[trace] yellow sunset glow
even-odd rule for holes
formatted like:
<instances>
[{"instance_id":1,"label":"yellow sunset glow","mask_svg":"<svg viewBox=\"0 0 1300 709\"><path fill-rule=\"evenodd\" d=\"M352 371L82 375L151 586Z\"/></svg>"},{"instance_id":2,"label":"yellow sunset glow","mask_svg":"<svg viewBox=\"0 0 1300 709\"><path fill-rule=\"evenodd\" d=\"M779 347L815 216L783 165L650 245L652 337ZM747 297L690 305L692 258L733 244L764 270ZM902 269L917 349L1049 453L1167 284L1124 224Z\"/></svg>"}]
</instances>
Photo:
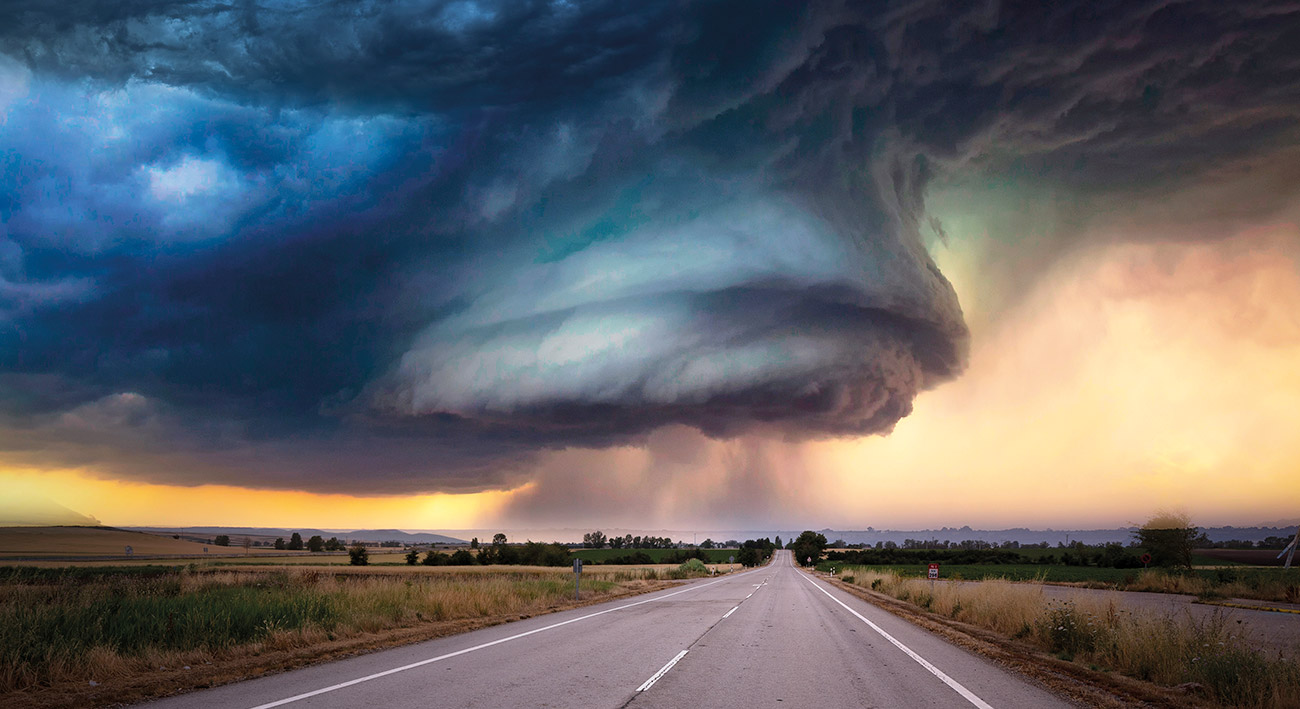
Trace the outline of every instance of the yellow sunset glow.
<instances>
[{"instance_id":1,"label":"yellow sunset glow","mask_svg":"<svg viewBox=\"0 0 1300 709\"><path fill-rule=\"evenodd\" d=\"M807 445L808 469L816 472L823 499L851 500L834 516L841 525L858 519L875 525L1106 526L1142 521L1158 507L1186 508L1200 524L1248 524L1295 515L1300 508L1300 347L1300 278L1295 261L1295 228L1249 233L1215 245L1129 245L1106 248L1063 264L991 332L975 334L970 369L960 378L918 398L914 413L899 423L893 435Z\"/></svg>"},{"instance_id":2,"label":"yellow sunset glow","mask_svg":"<svg viewBox=\"0 0 1300 709\"><path fill-rule=\"evenodd\" d=\"M258 490L220 485L185 487L102 479L78 470L47 471L9 470L0 472L0 484L22 499L50 499L79 512L95 515L105 525L191 526L212 525L235 526L319 526L345 528L463 528L495 514L512 492L490 491L467 494L432 494L372 497L275 490Z\"/></svg>"}]
</instances>

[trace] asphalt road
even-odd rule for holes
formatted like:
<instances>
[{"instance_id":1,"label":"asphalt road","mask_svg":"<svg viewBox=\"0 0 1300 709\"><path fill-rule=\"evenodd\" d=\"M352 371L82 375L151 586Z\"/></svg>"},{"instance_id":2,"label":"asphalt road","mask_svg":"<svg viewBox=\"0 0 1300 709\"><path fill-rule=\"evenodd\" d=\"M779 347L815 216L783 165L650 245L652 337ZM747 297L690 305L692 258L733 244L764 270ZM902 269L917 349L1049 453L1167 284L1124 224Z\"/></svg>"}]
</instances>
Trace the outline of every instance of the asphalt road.
<instances>
[{"instance_id":1,"label":"asphalt road","mask_svg":"<svg viewBox=\"0 0 1300 709\"><path fill-rule=\"evenodd\" d=\"M670 590L554 614L175 697L145 705L159 709L216 708L244 709L394 707L951 707L1045 708L1072 706L1019 677L863 601L809 577L793 566L790 551L778 551L773 563L757 570L697 581Z\"/></svg>"}]
</instances>

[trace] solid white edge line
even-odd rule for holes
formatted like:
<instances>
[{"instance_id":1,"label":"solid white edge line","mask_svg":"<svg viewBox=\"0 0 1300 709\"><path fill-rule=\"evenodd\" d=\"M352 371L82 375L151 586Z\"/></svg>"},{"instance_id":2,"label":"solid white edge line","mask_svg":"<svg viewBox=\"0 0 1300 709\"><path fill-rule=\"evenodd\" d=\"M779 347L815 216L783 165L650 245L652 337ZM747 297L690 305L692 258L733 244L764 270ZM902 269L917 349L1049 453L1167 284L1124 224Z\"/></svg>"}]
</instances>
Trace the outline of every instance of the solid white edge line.
<instances>
[{"instance_id":1,"label":"solid white edge line","mask_svg":"<svg viewBox=\"0 0 1300 709\"><path fill-rule=\"evenodd\" d=\"M255 706L250 709L270 709L387 676L483 649L569 624L648 603L660 601L680 594L710 586L729 579L727 576L715 581L693 586L668 594L593 613L517 634L471 647L405 665L275 701Z\"/></svg>"},{"instance_id":2,"label":"solid white edge line","mask_svg":"<svg viewBox=\"0 0 1300 709\"><path fill-rule=\"evenodd\" d=\"M722 619L726 619L727 618L738 609L738 606L736 606L731 609L725 613L722 617Z\"/></svg>"},{"instance_id":3,"label":"solid white edge line","mask_svg":"<svg viewBox=\"0 0 1300 709\"><path fill-rule=\"evenodd\" d=\"M832 595L824 588L806 574L801 574L807 581L833 601L847 610L909 656L915 661L954 690L974 706L980 709L993 709L993 707L936 667L874 623L857 612Z\"/></svg>"},{"instance_id":4,"label":"solid white edge line","mask_svg":"<svg viewBox=\"0 0 1300 709\"><path fill-rule=\"evenodd\" d=\"M683 657L689 652L685 649L680 652L656 673L637 688L636 692L643 692L647 690L651 687L663 676Z\"/></svg>"}]
</instances>

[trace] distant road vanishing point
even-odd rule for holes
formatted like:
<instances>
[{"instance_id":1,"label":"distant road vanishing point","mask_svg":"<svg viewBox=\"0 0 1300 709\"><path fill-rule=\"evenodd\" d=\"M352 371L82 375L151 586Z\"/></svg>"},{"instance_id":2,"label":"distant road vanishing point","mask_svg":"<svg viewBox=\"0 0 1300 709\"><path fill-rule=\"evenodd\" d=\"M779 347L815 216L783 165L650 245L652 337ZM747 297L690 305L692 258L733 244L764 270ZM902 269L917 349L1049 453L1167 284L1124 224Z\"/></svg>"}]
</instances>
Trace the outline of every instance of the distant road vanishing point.
<instances>
[{"instance_id":1,"label":"distant road vanishing point","mask_svg":"<svg viewBox=\"0 0 1300 709\"><path fill-rule=\"evenodd\" d=\"M918 707L1037 709L1073 706L1015 674L796 569L790 551L778 550L771 565L632 599L623 599L174 697L144 705L155 709L390 708L468 707Z\"/></svg>"}]
</instances>

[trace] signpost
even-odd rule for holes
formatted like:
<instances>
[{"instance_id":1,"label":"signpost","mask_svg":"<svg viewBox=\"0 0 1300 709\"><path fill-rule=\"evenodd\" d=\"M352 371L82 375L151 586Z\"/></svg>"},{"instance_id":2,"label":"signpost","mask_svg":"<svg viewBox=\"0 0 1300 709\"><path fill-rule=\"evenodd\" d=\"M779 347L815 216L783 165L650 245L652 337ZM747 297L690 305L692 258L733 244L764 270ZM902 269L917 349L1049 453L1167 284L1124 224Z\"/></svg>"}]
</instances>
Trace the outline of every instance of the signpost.
<instances>
[{"instance_id":1,"label":"signpost","mask_svg":"<svg viewBox=\"0 0 1300 709\"><path fill-rule=\"evenodd\" d=\"M939 578L939 563L930 563L928 566L928 577L931 581L935 580Z\"/></svg>"},{"instance_id":2,"label":"signpost","mask_svg":"<svg viewBox=\"0 0 1300 709\"><path fill-rule=\"evenodd\" d=\"M580 600L580 576L582 569L582 559L578 558L574 559L573 568L575 576L575 600Z\"/></svg>"},{"instance_id":3,"label":"signpost","mask_svg":"<svg viewBox=\"0 0 1300 709\"><path fill-rule=\"evenodd\" d=\"M1149 564L1152 560L1152 556L1148 553L1144 553L1140 558L1140 559L1144 565L1144 568L1149 568Z\"/></svg>"}]
</instances>

